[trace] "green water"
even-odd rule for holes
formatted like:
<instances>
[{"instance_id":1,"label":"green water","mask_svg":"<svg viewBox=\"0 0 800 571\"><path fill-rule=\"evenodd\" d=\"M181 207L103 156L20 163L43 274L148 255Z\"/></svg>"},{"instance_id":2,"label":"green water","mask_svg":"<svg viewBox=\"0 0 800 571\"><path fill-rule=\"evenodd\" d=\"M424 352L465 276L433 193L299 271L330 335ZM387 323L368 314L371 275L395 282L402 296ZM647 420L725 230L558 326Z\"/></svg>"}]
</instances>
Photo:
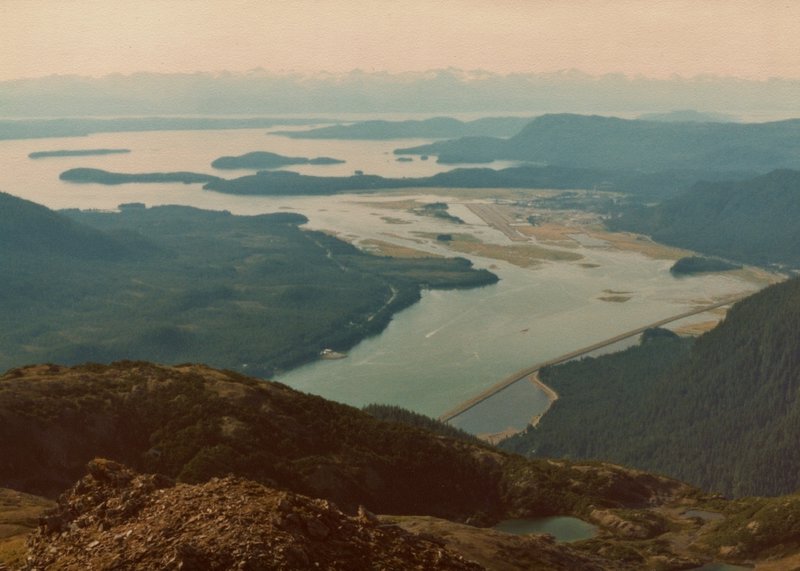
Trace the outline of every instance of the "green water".
<instances>
[{"instance_id":1,"label":"green water","mask_svg":"<svg viewBox=\"0 0 800 571\"><path fill-rule=\"evenodd\" d=\"M558 516L556 517L517 519L506 520L495 525L493 529L516 535L523 535L536 533L553 535L558 542L571 542L592 538L597 530L597 527L574 517Z\"/></svg>"},{"instance_id":2,"label":"green water","mask_svg":"<svg viewBox=\"0 0 800 571\"><path fill-rule=\"evenodd\" d=\"M721 513L712 511L691 509L693 510L688 510L682 515L685 517L694 518L698 518L702 519L706 521L716 521L724 519L724 517Z\"/></svg>"}]
</instances>

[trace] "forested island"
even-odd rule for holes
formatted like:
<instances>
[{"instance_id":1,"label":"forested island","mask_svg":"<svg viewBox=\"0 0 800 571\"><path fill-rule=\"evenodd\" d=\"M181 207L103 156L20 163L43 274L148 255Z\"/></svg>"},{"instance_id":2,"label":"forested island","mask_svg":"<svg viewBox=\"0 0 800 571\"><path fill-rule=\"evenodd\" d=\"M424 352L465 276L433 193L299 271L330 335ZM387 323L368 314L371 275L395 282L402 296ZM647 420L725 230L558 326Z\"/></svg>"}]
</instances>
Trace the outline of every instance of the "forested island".
<instances>
[{"instance_id":1,"label":"forested island","mask_svg":"<svg viewBox=\"0 0 800 571\"><path fill-rule=\"evenodd\" d=\"M741 265L734 264L721 259L698 256L689 256L680 259L670 268L670 272L674 275L690 275L709 272L720 272L736 270L741 268Z\"/></svg>"},{"instance_id":2,"label":"forested island","mask_svg":"<svg viewBox=\"0 0 800 571\"><path fill-rule=\"evenodd\" d=\"M130 149L81 149L77 150L65 150L43 151L33 152L28 155L29 158L34 159L57 157L91 156L98 156L114 154L126 154L131 152Z\"/></svg>"},{"instance_id":3,"label":"forested island","mask_svg":"<svg viewBox=\"0 0 800 571\"><path fill-rule=\"evenodd\" d=\"M292 165L302 165L306 164L315 165L343 164L345 161L338 159L327 157L305 158L307 157L289 157L274 153L262 151L257 151L238 156L226 156L218 158L211 163L212 167L218 169L269 169Z\"/></svg>"},{"instance_id":4,"label":"forested island","mask_svg":"<svg viewBox=\"0 0 800 571\"><path fill-rule=\"evenodd\" d=\"M726 172L690 171L679 170L650 173L634 171L552 166L521 166L502 169L480 168L458 168L426 177L391 178L361 173L344 177L304 175L290 171L264 171L232 179L197 173L116 173L98 169L82 168L68 170L61 174L62 180L113 185L126 183L171 182L203 183L205 189L231 194L254 195L327 195L345 192L377 191L386 189L447 187L456 188L600 189L628 194L632 201L643 202L685 191L700 178L708 180L727 179L731 174Z\"/></svg>"},{"instance_id":5,"label":"forested island","mask_svg":"<svg viewBox=\"0 0 800 571\"><path fill-rule=\"evenodd\" d=\"M94 168L74 168L61 173L59 178L65 181L81 183L92 183L108 185L114 185L132 183L172 183L176 182L186 184L211 182L219 179L215 176L189 172L147 173L116 173Z\"/></svg>"},{"instance_id":6,"label":"forested island","mask_svg":"<svg viewBox=\"0 0 800 571\"><path fill-rule=\"evenodd\" d=\"M373 256L324 233L303 230L304 216L290 213L244 216L173 206L149 208L130 206L117 213L56 211L1 193L0 239L4 242L0 262L7 271L0 288L0 369L36 361L105 362L126 358L176 363L202 361L263 376L316 358L323 348L347 350L363 338L382 331L395 312L419 300L421 288L461 288L494 284L498 277L485 270L476 270L463 258L425 258L403 259Z\"/></svg>"}]
</instances>

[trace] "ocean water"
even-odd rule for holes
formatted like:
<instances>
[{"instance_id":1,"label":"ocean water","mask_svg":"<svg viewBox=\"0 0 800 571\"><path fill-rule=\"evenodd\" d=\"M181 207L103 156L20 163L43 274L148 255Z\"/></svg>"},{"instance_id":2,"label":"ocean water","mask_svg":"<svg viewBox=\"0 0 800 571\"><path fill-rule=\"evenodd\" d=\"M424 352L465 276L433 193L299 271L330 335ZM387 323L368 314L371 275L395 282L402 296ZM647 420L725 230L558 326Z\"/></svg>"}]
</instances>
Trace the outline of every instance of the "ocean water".
<instances>
[{"instance_id":1,"label":"ocean water","mask_svg":"<svg viewBox=\"0 0 800 571\"><path fill-rule=\"evenodd\" d=\"M467 255L477 267L492 269L501 279L498 284L473 290L425 291L420 302L398 313L383 333L363 341L343 360L315 362L281 374L276 379L299 389L358 406L376 402L394 404L436 416L523 367L558 356L646 324L679 313L720 296L755 290L757 286L734 276L710 275L678 279L669 275L670 262L587 244L575 250L585 257L578 262L548 262L527 270L496 260ZM333 232L356 243L366 239L377 239L444 255L456 255L445 246L418 233L468 232L487 242L508 243L506 237L469 212L461 199L449 199L451 211L468 222L460 227L442 220L379 207L380 202L413 198L423 201L443 200L423 193L352 194L323 197L242 197L206 191L198 184L132 184L112 186L60 182L57 175L68 168L90 167L122 172L197 171L233 178L249 171L216 171L209 166L216 157L262 150L293 156L328 156L348 161L342 165L304 165L290 170L318 175L347 175L356 170L388 176L423 176L449 169L430 160L399 164L391 153L394 148L427 142L422 140L375 141L330 141L289 139L258 130L109 133L73 138L0 141L0 190L55 208L114 209L119 203L180 204L247 215L284 211L300 212L309 218L308 227ZM87 148L129 148L130 154L29 160L28 152ZM631 291L631 299L623 304L599 300L605 289ZM536 391L530 394L530 418L537 413L535 401L547 405ZM500 401L491 415L503 415L504 405ZM515 400L511 405L528 407ZM588 261L598 267L581 266Z\"/></svg>"}]
</instances>

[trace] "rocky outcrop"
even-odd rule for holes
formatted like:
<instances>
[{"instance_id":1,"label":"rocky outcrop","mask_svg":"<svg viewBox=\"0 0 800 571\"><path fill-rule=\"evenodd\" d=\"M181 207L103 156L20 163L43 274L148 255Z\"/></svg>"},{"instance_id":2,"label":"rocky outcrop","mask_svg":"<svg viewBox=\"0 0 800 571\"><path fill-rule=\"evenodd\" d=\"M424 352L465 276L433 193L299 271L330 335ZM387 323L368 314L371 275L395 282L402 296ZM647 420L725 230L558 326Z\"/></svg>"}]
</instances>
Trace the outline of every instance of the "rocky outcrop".
<instances>
[{"instance_id":1,"label":"rocky outcrop","mask_svg":"<svg viewBox=\"0 0 800 571\"><path fill-rule=\"evenodd\" d=\"M380 521L364 509L355 517L347 516L330 502L272 489L248 480L234 477L216 478L199 485L176 484L164 476L138 474L111 460L95 460L89 463L89 474L61 496L57 507L42 518L39 529L29 540L30 554L24 569L28 571L52 569L198 570L207 571L236 569L249 571L303 569L358 570L364 569L411 570L481 570L482 566L467 560L444 547L442 542L431 536L421 536Z\"/></svg>"}]
</instances>

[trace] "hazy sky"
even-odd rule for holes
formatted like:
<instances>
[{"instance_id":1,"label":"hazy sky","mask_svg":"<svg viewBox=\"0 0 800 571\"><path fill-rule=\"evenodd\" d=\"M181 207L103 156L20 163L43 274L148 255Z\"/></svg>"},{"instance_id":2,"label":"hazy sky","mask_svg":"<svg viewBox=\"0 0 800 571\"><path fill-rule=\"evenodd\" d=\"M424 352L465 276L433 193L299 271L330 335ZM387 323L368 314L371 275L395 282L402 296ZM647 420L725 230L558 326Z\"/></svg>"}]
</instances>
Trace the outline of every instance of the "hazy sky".
<instances>
[{"instance_id":1,"label":"hazy sky","mask_svg":"<svg viewBox=\"0 0 800 571\"><path fill-rule=\"evenodd\" d=\"M139 72L245 71L260 67L270 71L339 72L354 70L399 72L446 68L481 69L496 72L549 72L574 68L591 74L618 73L664 78L675 74L690 78L702 74L731 75L745 78L800 77L800 1L768 0L399 0L0 0L0 80L54 74L98 75Z\"/></svg>"}]
</instances>

